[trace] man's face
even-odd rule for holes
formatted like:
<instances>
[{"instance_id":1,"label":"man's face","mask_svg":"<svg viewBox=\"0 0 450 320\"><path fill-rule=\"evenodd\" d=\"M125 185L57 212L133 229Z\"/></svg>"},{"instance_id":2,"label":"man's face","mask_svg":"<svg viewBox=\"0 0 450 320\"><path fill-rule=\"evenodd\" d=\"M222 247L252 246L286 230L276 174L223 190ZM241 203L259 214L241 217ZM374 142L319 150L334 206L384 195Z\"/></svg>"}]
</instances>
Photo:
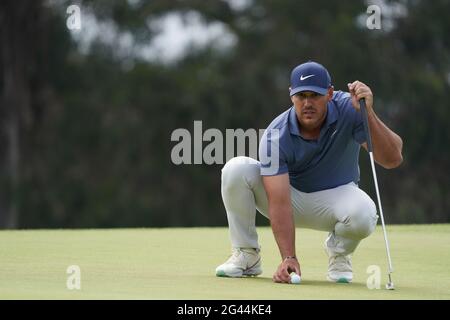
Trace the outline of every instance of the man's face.
<instances>
[{"instance_id":1,"label":"man's face","mask_svg":"<svg viewBox=\"0 0 450 320\"><path fill-rule=\"evenodd\" d=\"M308 131L312 130L319 129L326 118L327 106L328 101L331 99L333 92L333 88L329 88L327 95L321 95L317 93L310 91L303 91L298 93L291 97L292 102L295 106L297 117L300 123L302 130Z\"/></svg>"}]
</instances>

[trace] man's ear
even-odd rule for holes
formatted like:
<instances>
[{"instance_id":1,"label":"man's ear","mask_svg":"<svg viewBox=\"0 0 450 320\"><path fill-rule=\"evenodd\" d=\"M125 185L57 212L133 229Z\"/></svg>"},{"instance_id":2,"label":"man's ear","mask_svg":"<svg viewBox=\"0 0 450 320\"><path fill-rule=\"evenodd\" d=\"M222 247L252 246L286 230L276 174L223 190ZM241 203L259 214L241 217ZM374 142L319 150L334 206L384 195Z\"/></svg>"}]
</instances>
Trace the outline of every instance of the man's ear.
<instances>
[{"instance_id":1,"label":"man's ear","mask_svg":"<svg viewBox=\"0 0 450 320\"><path fill-rule=\"evenodd\" d=\"M293 96L290 96L291 102L294 104ZM289 96L290 94L291 88L290 85L288 91L289 89Z\"/></svg>"},{"instance_id":2,"label":"man's ear","mask_svg":"<svg viewBox=\"0 0 450 320\"><path fill-rule=\"evenodd\" d=\"M331 100L333 96L334 88L335 87L331 86L328 88L328 90L327 94L329 102Z\"/></svg>"}]
</instances>

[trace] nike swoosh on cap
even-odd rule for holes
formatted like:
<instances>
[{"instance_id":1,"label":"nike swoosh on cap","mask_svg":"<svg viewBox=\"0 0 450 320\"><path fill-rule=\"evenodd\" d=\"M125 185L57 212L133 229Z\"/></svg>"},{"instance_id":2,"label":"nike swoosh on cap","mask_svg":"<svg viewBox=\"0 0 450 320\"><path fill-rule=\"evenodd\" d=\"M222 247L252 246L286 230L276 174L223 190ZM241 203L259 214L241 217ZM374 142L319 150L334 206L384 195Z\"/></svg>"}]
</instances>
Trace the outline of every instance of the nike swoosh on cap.
<instances>
[{"instance_id":1,"label":"nike swoosh on cap","mask_svg":"<svg viewBox=\"0 0 450 320\"><path fill-rule=\"evenodd\" d=\"M300 80L302 81L308 78L315 76L316 75L313 74L303 77L303 75L301 75Z\"/></svg>"}]
</instances>

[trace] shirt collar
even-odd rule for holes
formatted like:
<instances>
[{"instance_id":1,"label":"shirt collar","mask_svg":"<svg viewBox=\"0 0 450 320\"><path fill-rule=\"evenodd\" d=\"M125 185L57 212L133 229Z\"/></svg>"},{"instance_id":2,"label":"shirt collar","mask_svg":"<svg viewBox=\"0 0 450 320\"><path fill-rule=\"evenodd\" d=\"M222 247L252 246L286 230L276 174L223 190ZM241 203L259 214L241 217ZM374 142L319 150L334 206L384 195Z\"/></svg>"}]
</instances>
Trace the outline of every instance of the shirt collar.
<instances>
[{"instance_id":1,"label":"shirt collar","mask_svg":"<svg viewBox=\"0 0 450 320\"><path fill-rule=\"evenodd\" d=\"M327 105L327 115L325 121L325 123L322 128L321 131L325 129L326 130L332 124L338 120L338 116L336 108L333 102L331 100ZM290 108L289 119L290 133L294 135L301 136L300 134L299 125L296 114L294 105Z\"/></svg>"}]
</instances>

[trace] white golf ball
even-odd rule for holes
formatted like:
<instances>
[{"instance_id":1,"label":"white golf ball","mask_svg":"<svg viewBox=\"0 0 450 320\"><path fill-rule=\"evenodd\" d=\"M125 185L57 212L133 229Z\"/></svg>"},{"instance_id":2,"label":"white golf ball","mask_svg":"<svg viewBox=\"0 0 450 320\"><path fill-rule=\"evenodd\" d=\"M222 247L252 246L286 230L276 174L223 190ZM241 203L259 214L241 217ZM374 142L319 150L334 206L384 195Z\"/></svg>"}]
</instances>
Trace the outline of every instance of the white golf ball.
<instances>
[{"instance_id":1,"label":"white golf ball","mask_svg":"<svg viewBox=\"0 0 450 320\"><path fill-rule=\"evenodd\" d=\"M299 284L301 281L301 277L297 274L294 272L293 271L290 275L292 285L293 284Z\"/></svg>"}]
</instances>

